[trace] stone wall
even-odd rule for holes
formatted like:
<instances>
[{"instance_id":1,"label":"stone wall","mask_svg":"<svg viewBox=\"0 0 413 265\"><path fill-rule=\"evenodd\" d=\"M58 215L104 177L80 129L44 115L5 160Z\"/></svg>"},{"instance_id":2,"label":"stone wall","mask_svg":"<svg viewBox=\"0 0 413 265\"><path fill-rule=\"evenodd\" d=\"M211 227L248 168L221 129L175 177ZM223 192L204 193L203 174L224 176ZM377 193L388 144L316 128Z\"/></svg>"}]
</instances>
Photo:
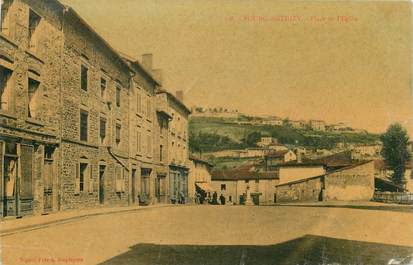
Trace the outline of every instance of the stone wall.
<instances>
[{"instance_id":1,"label":"stone wall","mask_svg":"<svg viewBox=\"0 0 413 265\"><path fill-rule=\"evenodd\" d=\"M346 201L351 200L364 200L368 201L372 199L374 194L374 162L368 162L363 164L350 167L346 169L337 171L327 175L325 179L325 190L326 188L325 200L342 200Z\"/></svg>"}]
</instances>

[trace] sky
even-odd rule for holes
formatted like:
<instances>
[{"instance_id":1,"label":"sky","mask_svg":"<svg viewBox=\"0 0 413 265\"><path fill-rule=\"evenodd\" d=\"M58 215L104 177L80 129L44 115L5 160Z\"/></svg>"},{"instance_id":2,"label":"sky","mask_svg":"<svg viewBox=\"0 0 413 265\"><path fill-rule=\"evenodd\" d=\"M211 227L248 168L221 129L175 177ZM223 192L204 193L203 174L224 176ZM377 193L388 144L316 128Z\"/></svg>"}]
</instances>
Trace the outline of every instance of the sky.
<instances>
[{"instance_id":1,"label":"sky","mask_svg":"<svg viewBox=\"0 0 413 265\"><path fill-rule=\"evenodd\" d=\"M154 68L163 69L163 86L170 91L185 90L185 102L188 106L223 107L250 114L269 114L291 119L323 119L329 123L344 122L353 127L366 129L372 132L383 132L391 123L399 122L413 134L412 60L412 25L411 6L410 2L382 1L346 1L340 2L322 1L218 0L63 0L62 2L71 6L104 38L117 50L139 59L142 54L152 53L154 57Z\"/></svg>"}]
</instances>

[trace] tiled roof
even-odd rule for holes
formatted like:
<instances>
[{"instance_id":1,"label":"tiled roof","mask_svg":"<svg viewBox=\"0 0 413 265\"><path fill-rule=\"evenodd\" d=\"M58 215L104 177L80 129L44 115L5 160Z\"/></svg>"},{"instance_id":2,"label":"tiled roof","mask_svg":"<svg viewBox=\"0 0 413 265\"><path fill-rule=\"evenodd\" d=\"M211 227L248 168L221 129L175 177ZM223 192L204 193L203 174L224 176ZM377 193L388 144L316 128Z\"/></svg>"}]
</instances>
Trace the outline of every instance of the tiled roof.
<instances>
[{"instance_id":1,"label":"tiled roof","mask_svg":"<svg viewBox=\"0 0 413 265\"><path fill-rule=\"evenodd\" d=\"M278 173L274 172L262 172L256 171L254 166L248 165L250 166L244 166L232 169L218 170L214 170L211 175L211 179L214 180L245 180L268 179L278 179Z\"/></svg>"},{"instance_id":2,"label":"tiled roof","mask_svg":"<svg viewBox=\"0 0 413 265\"><path fill-rule=\"evenodd\" d=\"M265 156L268 157L275 158L279 157L283 157L285 154L289 152L289 150L282 150L278 151L270 152Z\"/></svg>"}]
</instances>

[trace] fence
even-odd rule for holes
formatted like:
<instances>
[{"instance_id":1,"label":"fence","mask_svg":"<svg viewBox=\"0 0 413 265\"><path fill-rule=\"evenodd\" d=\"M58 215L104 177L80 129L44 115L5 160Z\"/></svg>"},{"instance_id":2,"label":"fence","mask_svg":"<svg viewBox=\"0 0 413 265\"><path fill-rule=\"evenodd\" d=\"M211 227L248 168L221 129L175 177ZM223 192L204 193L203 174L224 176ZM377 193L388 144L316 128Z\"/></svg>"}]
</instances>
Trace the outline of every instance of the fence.
<instances>
[{"instance_id":1,"label":"fence","mask_svg":"<svg viewBox=\"0 0 413 265\"><path fill-rule=\"evenodd\" d=\"M391 203L408 204L413 204L413 193L401 192L375 192L374 195L373 200L379 202Z\"/></svg>"}]
</instances>

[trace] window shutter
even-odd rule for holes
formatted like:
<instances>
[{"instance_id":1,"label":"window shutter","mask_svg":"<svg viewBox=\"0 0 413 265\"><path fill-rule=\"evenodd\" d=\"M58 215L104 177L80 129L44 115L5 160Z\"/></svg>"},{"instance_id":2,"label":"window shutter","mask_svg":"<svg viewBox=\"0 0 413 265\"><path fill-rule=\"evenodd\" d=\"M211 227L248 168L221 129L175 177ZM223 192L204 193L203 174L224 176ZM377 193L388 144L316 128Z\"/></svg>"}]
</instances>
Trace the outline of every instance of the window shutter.
<instances>
[{"instance_id":1,"label":"window shutter","mask_svg":"<svg viewBox=\"0 0 413 265\"><path fill-rule=\"evenodd\" d=\"M125 182L126 182L125 178L126 174L125 173L125 169L122 168L122 192L125 192L125 185L126 187Z\"/></svg>"},{"instance_id":2,"label":"window shutter","mask_svg":"<svg viewBox=\"0 0 413 265\"><path fill-rule=\"evenodd\" d=\"M33 189L32 185L33 181L33 146L23 145L21 145L21 153L20 157L21 163L21 170L20 193L22 198L32 198L33 196Z\"/></svg>"},{"instance_id":3,"label":"window shutter","mask_svg":"<svg viewBox=\"0 0 413 265\"><path fill-rule=\"evenodd\" d=\"M121 168L118 166L116 166L115 173L115 179L116 177L115 184L116 192L121 192L122 188L121 183Z\"/></svg>"},{"instance_id":4,"label":"window shutter","mask_svg":"<svg viewBox=\"0 0 413 265\"><path fill-rule=\"evenodd\" d=\"M75 194L79 194L80 192L80 165L81 164L77 163L75 165L76 171L75 169L76 174L75 179Z\"/></svg>"},{"instance_id":5,"label":"window shutter","mask_svg":"<svg viewBox=\"0 0 413 265\"><path fill-rule=\"evenodd\" d=\"M92 169L92 165L89 165L89 193L93 193L94 191L94 185Z\"/></svg>"},{"instance_id":6,"label":"window shutter","mask_svg":"<svg viewBox=\"0 0 413 265\"><path fill-rule=\"evenodd\" d=\"M0 189L0 196L1 200L0 207L0 214L4 213L3 212L3 203L2 201L4 196L3 191L4 193L4 178L3 174L4 170L3 167L4 163L3 158L4 160L4 142L0 141L0 184L1 182Z\"/></svg>"}]
</instances>

